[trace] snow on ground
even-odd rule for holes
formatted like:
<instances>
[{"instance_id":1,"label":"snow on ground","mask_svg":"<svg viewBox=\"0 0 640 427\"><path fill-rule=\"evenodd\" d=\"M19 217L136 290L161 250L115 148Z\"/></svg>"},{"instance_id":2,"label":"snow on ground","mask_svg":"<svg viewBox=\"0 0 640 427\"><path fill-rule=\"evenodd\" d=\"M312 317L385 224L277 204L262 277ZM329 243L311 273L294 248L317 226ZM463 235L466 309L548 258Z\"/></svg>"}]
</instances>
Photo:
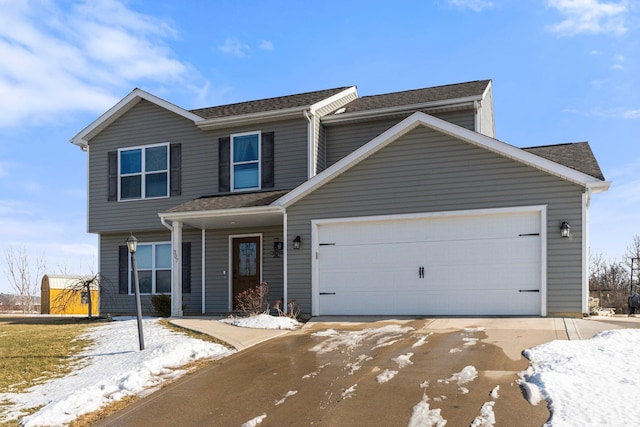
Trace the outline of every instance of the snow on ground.
<instances>
[{"instance_id":1,"label":"snow on ground","mask_svg":"<svg viewBox=\"0 0 640 427\"><path fill-rule=\"evenodd\" d=\"M291 330L298 329L301 325L301 323L291 318L283 316L273 316L263 313L254 316L244 317L231 317L219 320L221 322L240 327L262 329L280 329Z\"/></svg>"},{"instance_id":2,"label":"snow on ground","mask_svg":"<svg viewBox=\"0 0 640 427\"><path fill-rule=\"evenodd\" d=\"M595 425L602 426L640 425L640 369L637 364L640 340L640 329L620 329L602 332L590 340L562 341L553 341L525 351L525 355L533 364L528 370L522 373L521 385L529 396L529 401L535 404L536 394L547 400L552 414L549 424L554 427Z\"/></svg>"},{"instance_id":3,"label":"snow on ground","mask_svg":"<svg viewBox=\"0 0 640 427\"><path fill-rule=\"evenodd\" d=\"M79 366L68 376L52 380L32 388L23 393L0 393L0 401L9 400L10 404L1 408L0 422L21 418L23 426L60 425L70 422L82 414L94 411L105 405L129 395L140 395L148 393L167 380L173 380L187 372L176 368L202 358L221 358L234 352L221 345L192 338L163 327L156 318L143 319L144 351L139 351L136 319L129 318L92 327L85 336L94 342L79 357ZM36 413L23 417L23 410L43 406Z\"/></svg>"},{"instance_id":4,"label":"snow on ground","mask_svg":"<svg viewBox=\"0 0 640 427\"><path fill-rule=\"evenodd\" d=\"M428 426L443 427L448 423L441 415L441 409L431 409L428 403L429 397L424 393L421 401L413 407L412 414L409 422L408 427L419 427Z\"/></svg>"}]
</instances>

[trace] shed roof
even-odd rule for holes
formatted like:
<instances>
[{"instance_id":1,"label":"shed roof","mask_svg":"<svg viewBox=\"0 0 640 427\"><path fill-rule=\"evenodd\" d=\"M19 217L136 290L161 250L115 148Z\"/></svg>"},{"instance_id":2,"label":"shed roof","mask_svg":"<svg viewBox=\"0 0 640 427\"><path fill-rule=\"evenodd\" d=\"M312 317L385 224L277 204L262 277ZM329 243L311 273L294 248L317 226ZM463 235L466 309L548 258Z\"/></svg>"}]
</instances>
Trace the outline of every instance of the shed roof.
<instances>
[{"instance_id":1,"label":"shed roof","mask_svg":"<svg viewBox=\"0 0 640 427\"><path fill-rule=\"evenodd\" d=\"M166 213L192 212L199 211L207 211L253 207L262 206L267 206L291 190L279 190L277 191L268 191L245 193L238 194L206 196L183 203L166 211Z\"/></svg>"},{"instance_id":2,"label":"shed roof","mask_svg":"<svg viewBox=\"0 0 640 427\"><path fill-rule=\"evenodd\" d=\"M65 289L76 288L79 283L92 280L91 287L92 290L98 290L98 283L95 276L71 275L44 275L42 281L42 286L48 285L49 289Z\"/></svg>"},{"instance_id":3,"label":"shed roof","mask_svg":"<svg viewBox=\"0 0 640 427\"><path fill-rule=\"evenodd\" d=\"M262 112L279 110L298 107L310 106L314 104L339 93L349 88L349 86L316 91L277 97L223 105L191 110L189 111L205 119L220 118Z\"/></svg>"},{"instance_id":4,"label":"shed roof","mask_svg":"<svg viewBox=\"0 0 640 427\"><path fill-rule=\"evenodd\" d=\"M492 80L479 80L469 82L417 89L369 96L364 96L356 99L344 106L344 113L348 113L409 105L414 105L439 101L452 100L473 97L482 97Z\"/></svg>"}]
</instances>

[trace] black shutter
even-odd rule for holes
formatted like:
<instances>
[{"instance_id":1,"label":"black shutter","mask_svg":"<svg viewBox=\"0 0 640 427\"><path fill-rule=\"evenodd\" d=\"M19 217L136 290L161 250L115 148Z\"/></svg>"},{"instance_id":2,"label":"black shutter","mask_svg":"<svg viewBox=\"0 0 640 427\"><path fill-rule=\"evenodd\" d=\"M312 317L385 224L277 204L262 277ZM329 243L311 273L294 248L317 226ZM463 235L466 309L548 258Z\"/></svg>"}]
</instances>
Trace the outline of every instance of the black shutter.
<instances>
[{"instance_id":1,"label":"black shutter","mask_svg":"<svg viewBox=\"0 0 640 427\"><path fill-rule=\"evenodd\" d=\"M219 192L230 192L230 137L220 137L219 142Z\"/></svg>"},{"instance_id":2,"label":"black shutter","mask_svg":"<svg viewBox=\"0 0 640 427\"><path fill-rule=\"evenodd\" d=\"M117 201L118 174L118 151L112 151L108 153L108 201Z\"/></svg>"},{"instance_id":3,"label":"black shutter","mask_svg":"<svg viewBox=\"0 0 640 427\"><path fill-rule=\"evenodd\" d=\"M181 195L181 143L170 144L170 196L177 196Z\"/></svg>"},{"instance_id":4,"label":"black shutter","mask_svg":"<svg viewBox=\"0 0 640 427\"><path fill-rule=\"evenodd\" d=\"M182 293L191 293L191 242L183 242L182 245Z\"/></svg>"},{"instance_id":5,"label":"black shutter","mask_svg":"<svg viewBox=\"0 0 640 427\"><path fill-rule=\"evenodd\" d=\"M119 284L118 286L119 294L128 294L128 285L129 273L128 258L129 254L128 249L126 245L121 245L118 247L119 253Z\"/></svg>"},{"instance_id":6,"label":"black shutter","mask_svg":"<svg viewBox=\"0 0 640 427\"><path fill-rule=\"evenodd\" d=\"M274 188L274 132L267 132L262 134L261 161L261 175L262 183L261 188Z\"/></svg>"}]
</instances>

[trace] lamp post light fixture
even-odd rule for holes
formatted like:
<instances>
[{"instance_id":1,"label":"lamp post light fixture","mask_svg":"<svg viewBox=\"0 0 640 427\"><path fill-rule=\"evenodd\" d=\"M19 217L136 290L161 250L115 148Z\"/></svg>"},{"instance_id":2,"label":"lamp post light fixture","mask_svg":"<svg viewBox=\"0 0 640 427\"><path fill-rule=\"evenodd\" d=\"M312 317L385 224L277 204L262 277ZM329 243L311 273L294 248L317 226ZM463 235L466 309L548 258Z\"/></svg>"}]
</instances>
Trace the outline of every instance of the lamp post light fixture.
<instances>
[{"instance_id":1,"label":"lamp post light fixture","mask_svg":"<svg viewBox=\"0 0 640 427\"><path fill-rule=\"evenodd\" d=\"M293 249L297 250L300 249L301 243L301 238L299 235L295 237L293 241Z\"/></svg>"},{"instance_id":2,"label":"lamp post light fixture","mask_svg":"<svg viewBox=\"0 0 640 427\"><path fill-rule=\"evenodd\" d=\"M139 347L140 351L144 350L144 341L142 325L142 319L140 297L139 284L139 280L136 259L135 252L136 254L138 240L132 234L127 238L126 242L128 250L131 255L131 260L133 272L134 284L134 288L136 304L136 311L138 332L139 342Z\"/></svg>"},{"instance_id":3,"label":"lamp post light fixture","mask_svg":"<svg viewBox=\"0 0 640 427\"><path fill-rule=\"evenodd\" d=\"M570 237L570 228L571 228L568 222L567 221L563 221L560 227L561 237L564 238Z\"/></svg>"}]
</instances>

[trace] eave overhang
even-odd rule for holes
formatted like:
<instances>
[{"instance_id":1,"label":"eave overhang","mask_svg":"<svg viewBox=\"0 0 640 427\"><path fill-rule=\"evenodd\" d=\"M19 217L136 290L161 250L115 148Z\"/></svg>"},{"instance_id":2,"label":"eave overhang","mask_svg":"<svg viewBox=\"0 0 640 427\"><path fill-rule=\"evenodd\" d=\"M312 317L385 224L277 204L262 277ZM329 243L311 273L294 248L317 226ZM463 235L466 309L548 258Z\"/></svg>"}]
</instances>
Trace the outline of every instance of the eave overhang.
<instances>
[{"instance_id":1,"label":"eave overhang","mask_svg":"<svg viewBox=\"0 0 640 427\"><path fill-rule=\"evenodd\" d=\"M269 205L267 206L262 206L202 211L159 213L158 215L162 221L179 221L191 227L202 229L218 229L222 228L227 229L260 226L281 225L285 209L280 206Z\"/></svg>"}]
</instances>

